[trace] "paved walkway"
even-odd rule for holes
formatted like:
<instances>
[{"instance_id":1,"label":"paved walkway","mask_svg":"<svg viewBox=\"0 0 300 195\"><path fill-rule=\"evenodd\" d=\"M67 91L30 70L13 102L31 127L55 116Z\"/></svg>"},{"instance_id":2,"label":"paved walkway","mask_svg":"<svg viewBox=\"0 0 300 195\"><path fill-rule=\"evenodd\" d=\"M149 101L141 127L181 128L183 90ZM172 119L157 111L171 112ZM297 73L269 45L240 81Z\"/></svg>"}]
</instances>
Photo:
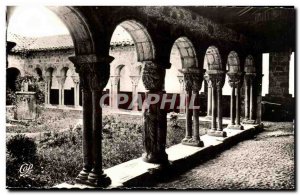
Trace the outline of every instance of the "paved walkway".
<instances>
[{"instance_id":1,"label":"paved walkway","mask_svg":"<svg viewBox=\"0 0 300 195\"><path fill-rule=\"evenodd\" d=\"M171 188L184 189L188 188L207 189L295 189L294 177L294 135L292 123L265 123L265 131L259 134L256 138L242 142L233 147L229 150L225 151L215 158L206 162L183 174L173 179L173 181L166 181L157 185L156 187L163 188Z\"/></svg>"}]
</instances>

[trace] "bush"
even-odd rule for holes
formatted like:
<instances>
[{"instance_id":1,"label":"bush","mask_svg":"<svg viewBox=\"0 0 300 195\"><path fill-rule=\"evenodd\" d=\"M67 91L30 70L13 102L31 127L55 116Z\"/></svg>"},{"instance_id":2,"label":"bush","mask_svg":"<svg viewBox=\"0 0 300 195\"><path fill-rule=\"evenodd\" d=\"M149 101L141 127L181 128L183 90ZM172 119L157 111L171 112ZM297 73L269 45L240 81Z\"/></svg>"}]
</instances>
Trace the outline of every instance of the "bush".
<instances>
[{"instance_id":1,"label":"bush","mask_svg":"<svg viewBox=\"0 0 300 195\"><path fill-rule=\"evenodd\" d=\"M37 159L37 155L36 157L37 151L37 146L33 139L29 138L24 135L20 134L19 134L9 139L9 141L7 143L7 152L14 158L23 163L23 162L34 163Z\"/></svg>"}]
</instances>

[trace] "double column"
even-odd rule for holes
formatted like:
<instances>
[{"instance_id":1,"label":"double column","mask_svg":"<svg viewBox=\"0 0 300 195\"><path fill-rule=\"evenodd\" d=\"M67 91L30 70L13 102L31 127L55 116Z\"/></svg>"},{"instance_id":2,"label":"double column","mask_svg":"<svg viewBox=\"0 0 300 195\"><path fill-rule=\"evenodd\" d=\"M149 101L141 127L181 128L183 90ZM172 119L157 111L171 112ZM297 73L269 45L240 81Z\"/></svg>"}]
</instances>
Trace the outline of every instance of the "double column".
<instances>
[{"instance_id":1,"label":"double column","mask_svg":"<svg viewBox=\"0 0 300 195\"><path fill-rule=\"evenodd\" d=\"M185 93L184 76L182 75L178 75L177 77L180 84L180 103L179 112L180 114L184 114L185 112Z\"/></svg>"},{"instance_id":2,"label":"double column","mask_svg":"<svg viewBox=\"0 0 300 195\"><path fill-rule=\"evenodd\" d=\"M254 96L255 98L254 90L255 92L254 86L254 82L256 75L256 73L246 73L244 78L245 82L245 118L243 121L243 123L247 124L251 124L255 123L255 103Z\"/></svg>"},{"instance_id":3,"label":"double column","mask_svg":"<svg viewBox=\"0 0 300 195\"><path fill-rule=\"evenodd\" d=\"M110 96L110 104L111 108L116 109L118 109L118 98L119 86L120 76L118 75L112 75L114 76L110 76L111 85Z\"/></svg>"},{"instance_id":4,"label":"double column","mask_svg":"<svg viewBox=\"0 0 300 195\"><path fill-rule=\"evenodd\" d=\"M138 93L137 89L139 81L141 76L139 75L131 75L130 78L131 78L132 86L132 110L137 111L138 111Z\"/></svg>"},{"instance_id":5,"label":"double column","mask_svg":"<svg viewBox=\"0 0 300 195\"><path fill-rule=\"evenodd\" d=\"M168 156L165 150L166 145L167 125L167 113L165 109L161 104L164 96L166 94L164 90L165 69L162 65L155 62L149 61L145 61L143 70L142 79L144 85L147 91L146 94L146 101L147 103L144 108L144 144L145 154L143 154L143 159L145 162L161 164L168 164Z\"/></svg>"},{"instance_id":6,"label":"double column","mask_svg":"<svg viewBox=\"0 0 300 195\"><path fill-rule=\"evenodd\" d=\"M79 107L79 89L80 91L79 87L80 79L78 75L73 75L72 78L75 85L74 88L74 105L75 109L77 107Z\"/></svg>"},{"instance_id":7,"label":"double column","mask_svg":"<svg viewBox=\"0 0 300 195\"><path fill-rule=\"evenodd\" d=\"M51 85L52 79L52 75L46 75L45 78L45 82L46 80L45 85L45 105L49 105L50 103L50 95Z\"/></svg>"},{"instance_id":8,"label":"double column","mask_svg":"<svg viewBox=\"0 0 300 195\"><path fill-rule=\"evenodd\" d=\"M62 107L64 104L64 86L66 78L66 76L56 76L59 86L59 105L57 106Z\"/></svg>"},{"instance_id":9,"label":"double column","mask_svg":"<svg viewBox=\"0 0 300 195\"><path fill-rule=\"evenodd\" d=\"M211 119L212 113L212 89L211 84L210 84L208 75L205 75L204 77L207 83L208 90L207 91L207 116L205 116L209 119Z\"/></svg>"},{"instance_id":10,"label":"double column","mask_svg":"<svg viewBox=\"0 0 300 195\"><path fill-rule=\"evenodd\" d=\"M108 186L112 181L104 174L102 164L102 107L104 102L101 99L103 90L109 79L109 71L110 73L109 64L114 58L109 56L107 57L100 57L93 55L85 55L83 56L78 56L69 58L74 64L78 73L79 73L82 88L83 126L83 169L76 178L76 182L90 185L100 187Z\"/></svg>"},{"instance_id":11,"label":"double column","mask_svg":"<svg viewBox=\"0 0 300 195\"><path fill-rule=\"evenodd\" d=\"M240 72L236 72L234 73L227 73L229 78L229 85L230 85L232 89L231 98L230 112L231 120L230 124L227 127L227 129L243 130L243 127L240 122L241 103L240 98L240 91L242 79L242 73Z\"/></svg>"},{"instance_id":12,"label":"double column","mask_svg":"<svg viewBox=\"0 0 300 195\"><path fill-rule=\"evenodd\" d=\"M222 101L222 87L224 86L225 78L225 71L221 70L207 70L208 78L210 85L212 89L212 120L211 128L208 132L207 134L211 136L222 137L226 137L227 135L225 131L223 131L222 114L222 106L223 108Z\"/></svg>"},{"instance_id":13,"label":"double column","mask_svg":"<svg viewBox=\"0 0 300 195\"><path fill-rule=\"evenodd\" d=\"M199 101L200 101L199 97L199 93L203 79L203 73L197 68L190 68L186 69L178 70L184 74L184 79L185 87L186 95L185 93L186 99L186 105L185 103L186 111L186 133L185 137L182 141L182 145L187 145L199 147L203 147L204 145L203 141L200 140L199 129L199 110L200 106Z\"/></svg>"}]
</instances>

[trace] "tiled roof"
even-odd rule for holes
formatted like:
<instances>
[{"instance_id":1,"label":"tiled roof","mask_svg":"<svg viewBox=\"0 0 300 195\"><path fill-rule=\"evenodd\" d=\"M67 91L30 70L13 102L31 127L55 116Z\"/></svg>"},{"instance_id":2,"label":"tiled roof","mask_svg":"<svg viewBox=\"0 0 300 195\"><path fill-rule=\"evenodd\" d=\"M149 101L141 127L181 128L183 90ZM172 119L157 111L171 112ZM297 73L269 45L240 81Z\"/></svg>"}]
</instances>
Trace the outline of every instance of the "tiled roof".
<instances>
[{"instance_id":1,"label":"tiled roof","mask_svg":"<svg viewBox=\"0 0 300 195\"><path fill-rule=\"evenodd\" d=\"M16 43L16 46L11 50L14 51L38 51L47 50L66 49L70 49L74 47L72 39L70 35L57 35L53 36L37 37L26 37L14 34L9 33L7 36L7 41L12 41ZM111 43L111 46L117 46L134 45L133 41L129 39L121 39L117 36Z\"/></svg>"},{"instance_id":2,"label":"tiled roof","mask_svg":"<svg viewBox=\"0 0 300 195\"><path fill-rule=\"evenodd\" d=\"M13 51L34 50L49 50L60 49L73 48L73 42L70 36L71 35L58 35L54 36L36 37L35 38L31 37L26 37L14 34L8 34L7 41L12 41L16 43L16 45L13 49Z\"/></svg>"}]
</instances>

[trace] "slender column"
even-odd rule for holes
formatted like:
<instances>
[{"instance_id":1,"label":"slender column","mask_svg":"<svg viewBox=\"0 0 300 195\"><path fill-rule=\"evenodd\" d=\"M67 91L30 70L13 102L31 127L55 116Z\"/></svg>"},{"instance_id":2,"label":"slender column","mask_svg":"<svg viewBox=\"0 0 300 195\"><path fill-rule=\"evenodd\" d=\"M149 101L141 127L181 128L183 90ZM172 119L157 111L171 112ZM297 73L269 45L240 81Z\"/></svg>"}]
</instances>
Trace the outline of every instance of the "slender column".
<instances>
[{"instance_id":1,"label":"slender column","mask_svg":"<svg viewBox=\"0 0 300 195\"><path fill-rule=\"evenodd\" d=\"M257 75L257 107L256 120L256 124L261 124L261 119L262 111L261 104L262 98L261 94L262 90L262 77L265 75L261 74L259 75Z\"/></svg>"},{"instance_id":2,"label":"slender column","mask_svg":"<svg viewBox=\"0 0 300 195\"><path fill-rule=\"evenodd\" d=\"M92 169L94 164L93 159L94 159L93 154L93 136L92 131L93 127L92 122L92 109L93 107L91 103L92 101L92 94L90 88L88 84L88 72L85 72L85 74L81 74L82 90L82 94L83 126L82 134L83 138L82 140L83 162L83 168L81 172L79 174L76 179L76 182L81 183L87 183L88 176Z\"/></svg>"},{"instance_id":3,"label":"slender column","mask_svg":"<svg viewBox=\"0 0 300 195\"><path fill-rule=\"evenodd\" d=\"M249 120L249 102L250 104L249 99L249 86L248 88L249 84L249 80L245 77L245 119L248 120Z\"/></svg>"},{"instance_id":4,"label":"slender column","mask_svg":"<svg viewBox=\"0 0 300 195\"><path fill-rule=\"evenodd\" d=\"M185 96L184 83L184 76L180 76L180 75L176 77L178 78L180 85L180 106L179 113L183 114L184 112L185 114L184 104L185 100Z\"/></svg>"},{"instance_id":5,"label":"slender column","mask_svg":"<svg viewBox=\"0 0 300 195\"><path fill-rule=\"evenodd\" d=\"M216 103L217 105L217 100L216 87L214 86L212 86L211 90L212 88L212 128L210 129L215 130L217 129L217 125L216 118L217 114L216 111L217 113L217 108Z\"/></svg>"},{"instance_id":6,"label":"slender column","mask_svg":"<svg viewBox=\"0 0 300 195\"><path fill-rule=\"evenodd\" d=\"M118 109L118 88L119 84L120 76L116 75L112 76L110 76L111 80L111 107L114 109Z\"/></svg>"},{"instance_id":7,"label":"slender column","mask_svg":"<svg viewBox=\"0 0 300 195\"><path fill-rule=\"evenodd\" d=\"M91 90L83 94L83 108L84 112L83 123L92 126L84 130L83 135L83 139L84 163L84 168L78 176L76 181L80 183L84 183L90 185L98 187L104 187L109 185L112 181L103 173L102 166L102 106L103 102L99 100L101 100L103 90L107 83L109 79L109 63L115 58L108 56L110 57L100 57L92 55L88 55L84 56L72 57L69 58L74 64L76 68L76 72L78 72L80 76L82 84L84 88L89 86ZM88 123L89 120L92 123ZM86 166L87 163L90 166Z\"/></svg>"},{"instance_id":8,"label":"slender column","mask_svg":"<svg viewBox=\"0 0 300 195\"><path fill-rule=\"evenodd\" d=\"M49 82L46 84L48 84L47 91L47 104L50 104L51 91L51 87L52 77Z\"/></svg>"},{"instance_id":9,"label":"slender column","mask_svg":"<svg viewBox=\"0 0 300 195\"><path fill-rule=\"evenodd\" d=\"M221 70L208 70L207 72L212 88L212 125L211 130L209 130L207 134L211 136L221 137L225 137L227 136L225 131L223 131L222 122L222 106L223 108L222 101L222 88L224 84L225 78L225 72ZM216 114L218 114L218 127L216 124Z\"/></svg>"},{"instance_id":10,"label":"slender column","mask_svg":"<svg viewBox=\"0 0 300 195\"><path fill-rule=\"evenodd\" d=\"M66 78L67 77L62 77L61 91L61 99L62 97L61 101L61 105L65 105L64 100L64 86Z\"/></svg>"},{"instance_id":11,"label":"slender column","mask_svg":"<svg viewBox=\"0 0 300 195\"><path fill-rule=\"evenodd\" d=\"M52 76L51 75L47 75L46 77L45 75L45 82L46 80L45 85L45 105L50 104L50 96L51 80Z\"/></svg>"},{"instance_id":12,"label":"slender column","mask_svg":"<svg viewBox=\"0 0 300 195\"><path fill-rule=\"evenodd\" d=\"M217 86L217 93L218 101L217 99L218 103L217 105L218 113L218 129L216 130L221 131L223 130L222 123L222 106L223 108L222 101L222 86L218 85Z\"/></svg>"},{"instance_id":13,"label":"slender column","mask_svg":"<svg viewBox=\"0 0 300 195\"><path fill-rule=\"evenodd\" d=\"M251 78L250 85L250 120L254 120L254 100L253 85L253 81Z\"/></svg>"},{"instance_id":14,"label":"slender column","mask_svg":"<svg viewBox=\"0 0 300 195\"><path fill-rule=\"evenodd\" d=\"M59 106L58 104L59 108L62 104L62 76L56 76L57 80L59 85L58 84L59 90Z\"/></svg>"},{"instance_id":15,"label":"slender column","mask_svg":"<svg viewBox=\"0 0 300 195\"><path fill-rule=\"evenodd\" d=\"M73 75L72 78L75 86L74 87L74 107L78 107L79 105L79 81L80 81L78 76L77 75Z\"/></svg>"},{"instance_id":16,"label":"slender column","mask_svg":"<svg viewBox=\"0 0 300 195\"><path fill-rule=\"evenodd\" d=\"M231 125L235 125L235 118L234 113L235 115L234 111L235 107L235 87L233 83L232 87L231 100L230 111L231 121Z\"/></svg>"},{"instance_id":17,"label":"slender column","mask_svg":"<svg viewBox=\"0 0 300 195\"><path fill-rule=\"evenodd\" d=\"M192 79L191 75L188 74L183 71L185 73L184 75L184 79L186 95L185 94L186 98L185 100L186 116L185 127L186 131L185 133L185 137L182 141L182 143L187 143L192 137L192 128L193 124L192 121L193 111L194 110L190 109L190 103L192 95L193 80Z\"/></svg>"},{"instance_id":18,"label":"slender column","mask_svg":"<svg viewBox=\"0 0 300 195\"><path fill-rule=\"evenodd\" d=\"M150 96L156 96L160 100L156 103L148 102L148 107L144 109L144 148L146 153L143 155L143 159L145 162L161 164L163 165L168 164L168 156L165 150L166 145L167 125L167 114L165 109L161 107L162 96L166 93L163 91L165 75L165 70L161 65L154 63L150 61L146 61L144 64L142 79L144 85L147 90L146 97L149 102Z\"/></svg>"},{"instance_id":19,"label":"slender column","mask_svg":"<svg viewBox=\"0 0 300 195\"><path fill-rule=\"evenodd\" d=\"M207 101L207 117L211 117L212 113L212 89L210 85L208 85L208 89L207 96L208 96Z\"/></svg>"},{"instance_id":20,"label":"slender column","mask_svg":"<svg viewBox=\"0 0 300 195\"><path fill-rule=\"evenodd\" d=\"M240 84L238 84L236 90L236 125L239 126L241 125L240 120L241 105L240 96ZM241 129L243 129L242 127Z\"/></svg>"},{"instance_id":21,"label":"slender column","mask_svg":"<svg viewBox=\"0 0 300 195\"><path fill-rule=\"evenodd\" d=\"M137 111L138 111L138 101L137 103L138 94L137 87L139 82L140 76L138 75L136 76L130 76L132 84L132 103L133 105L132 110Z\"/></svg>"}]
</instances>

